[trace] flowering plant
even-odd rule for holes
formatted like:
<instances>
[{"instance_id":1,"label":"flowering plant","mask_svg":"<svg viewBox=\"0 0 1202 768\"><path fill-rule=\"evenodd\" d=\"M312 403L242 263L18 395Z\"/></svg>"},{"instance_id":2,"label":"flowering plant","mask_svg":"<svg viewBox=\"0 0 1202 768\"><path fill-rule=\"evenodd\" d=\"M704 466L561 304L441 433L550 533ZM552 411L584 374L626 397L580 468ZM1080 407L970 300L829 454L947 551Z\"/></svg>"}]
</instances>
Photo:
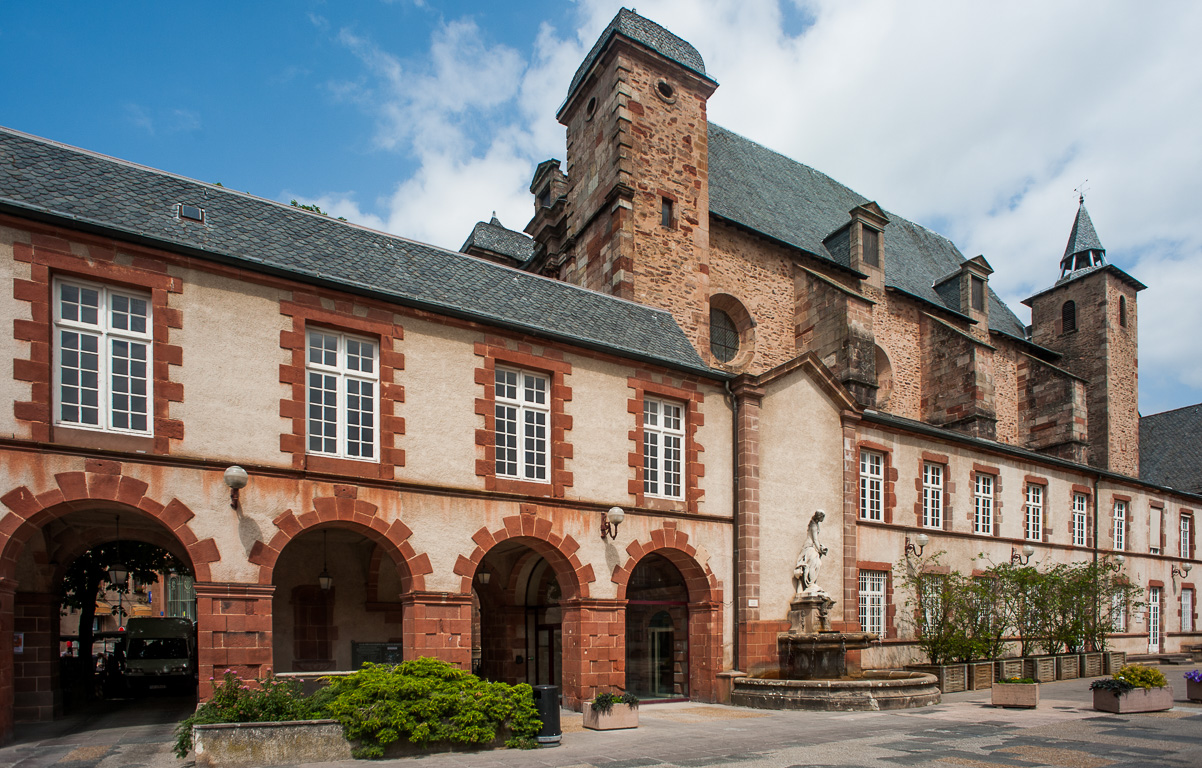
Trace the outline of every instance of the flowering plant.
<instances>
[{"instance_id":1,"label":"flowering plant","mask_svg":"<svg viewBox=\"0 0 1202 768\"><path fill-rule=\"evenodd\" d=\"M1197 683L1202 683L1202 671L1195 669L1187 672L1183 675L1186 680Z\"/></svg>"}]
</instances>

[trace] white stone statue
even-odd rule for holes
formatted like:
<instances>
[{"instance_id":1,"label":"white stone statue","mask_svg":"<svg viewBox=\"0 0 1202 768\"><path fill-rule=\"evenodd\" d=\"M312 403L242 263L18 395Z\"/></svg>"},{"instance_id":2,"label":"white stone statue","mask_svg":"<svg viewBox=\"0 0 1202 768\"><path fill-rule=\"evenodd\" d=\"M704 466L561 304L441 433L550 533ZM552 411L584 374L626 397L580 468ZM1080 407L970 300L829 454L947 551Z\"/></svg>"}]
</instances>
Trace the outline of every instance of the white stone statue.
<instances>
[{"instance_id":1,"label":"white stone statue","mask_svg":"<svg viewBox=\"0 0 1202 768\"><path fill-rule=\"evenodd\" d=\"M825 511L817 510L812 517L808 525L806 541L801 551L794 569L794 576L797 581L797 594L803 593L816 594L822 591L816 584L821 565L821 558L828 554L828 548L819 542L820 524L825 520Z\"/></svg>"}]
</instances>

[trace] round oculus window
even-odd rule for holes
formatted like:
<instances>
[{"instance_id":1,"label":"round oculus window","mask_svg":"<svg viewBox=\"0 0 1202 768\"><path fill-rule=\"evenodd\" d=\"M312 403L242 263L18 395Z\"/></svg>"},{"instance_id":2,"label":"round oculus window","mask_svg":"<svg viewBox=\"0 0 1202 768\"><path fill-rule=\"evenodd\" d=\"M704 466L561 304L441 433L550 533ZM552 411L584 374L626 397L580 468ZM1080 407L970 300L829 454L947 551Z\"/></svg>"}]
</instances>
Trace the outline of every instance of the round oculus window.
<instances>
[{"instance_id":1,"label":"round oculus window","mask_svg":"<svg viewBox=\"0 0 1202 768\"><path fill-rule=\"evenodd\" d=\"M724 363L729 362L735 358L739 350L739 332L734 322L728 314L718 309L711 309L710 318L710 351L717 360Z\"/></svg>"},{"instance_id":2,"label":"round oculus window","mask_svg":"<svg viewBox=\"0 0 1202 768\"><path fill-rule=\"evenodd\" d=\"M656 94L663 100L669 103L673 103L675 99L675 91L674 87L664 80L660 79L657 83L655 87Z\"/></svg>"},{"instance_id":3,"label":"round oculus window","mask_svg":"<svg viewBox=\"0 0 1202 768\"><path fill-rule=\"evenodd\" d=\"M590 120L596 111L597 101L596 96L590 98L586 105L586 120Z\"/></svg>"}]
</instances>

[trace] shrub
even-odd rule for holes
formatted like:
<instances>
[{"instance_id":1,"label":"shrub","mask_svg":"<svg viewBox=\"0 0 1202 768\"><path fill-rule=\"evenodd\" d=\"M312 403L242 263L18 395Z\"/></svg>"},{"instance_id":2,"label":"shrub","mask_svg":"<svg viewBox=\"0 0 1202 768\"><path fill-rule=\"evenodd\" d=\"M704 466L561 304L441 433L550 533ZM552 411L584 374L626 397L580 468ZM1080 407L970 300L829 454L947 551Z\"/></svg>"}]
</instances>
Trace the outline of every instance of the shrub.
<instances>
[{"instance_id":1,"label":"shrub","mask_svg":"<svg viewBox=\"0 0 1202 768\"><path fill-rule=\"evenodd\" d=\"M598 694L591 703L592 709L602 714L606 714L611 711L615 703L622 703L634 708L638 707L640 699L632 693L626 692L619 694L608 692L606 693Z\"/></svg>"},{"instance_id":2,"label":"shrub","mask_svg":"<svg viewBox=\"0 0 1202 768\"><path fill-rule=\"evenodd\" d=\"M998 683L1005 684L1037 684L1036 680L1029 678L1011 677L1009 678L998 679Z\"/></svg>"},{"instance_id":3,"label":"shrub","mask_svg":"<svg viewBox=\"0 0 1202 768\"><path fill-rule=\"evenodd\" d=\"M1124 679L1115 677L1111 678L1102 678L1094 680L1090 685L1090 690L1104 690L1112 692L1116 696L1126 693L1134 689L1134 685Z\"/></svg>"},{"instance_id":4,"label":"shrub","mask_svg":"<svg viewBox=\"0 0 1202 768\"><path fill-rule=\"evenodd\" d=\"M199 724L261 722L275 722L310 719L315 715L310 700L300 694L300 682L283 680L270 676L254 681L243 680L227 669L220 683L215 687L211 698L199 706L195 713L178 725L175 732L176 742L174 750L178 757L184 758L192 747L192 726Z\"/></svg>"},{"instance_id":5,"label":"shrub","mask_svg":"<svg viewBox=\"0 0 1202 768\"><path fill-rule=\"evenodd\" d=\"M437 742L465 744L486 744L496 739L499 727L506 726L511 734L505 746L526 748L536 746L535 737L541 728L534 706L532 688L526 684L512 685L484 681L445 662L422 657L395 666L367 664L356 674L333 679L321 708L324 714L340 722L348 739L357 742L354 752L356 757L380 758L389 744L402 740L421 746Z\"/></svg>"},{"instance_id":6,"label":"shrub","mask_svg":"<svg viewBox=\"0 0 1202 768\"><path fill-rule=\"evenodd\" d=\"M1159 670L1139 664L1131 664L1123 667L1113 675L1115 679L1123 680L1133 686L1148 689L1155 687L1162 688L1167 685L1167 679Z\"/></svg>"}]
</instances>

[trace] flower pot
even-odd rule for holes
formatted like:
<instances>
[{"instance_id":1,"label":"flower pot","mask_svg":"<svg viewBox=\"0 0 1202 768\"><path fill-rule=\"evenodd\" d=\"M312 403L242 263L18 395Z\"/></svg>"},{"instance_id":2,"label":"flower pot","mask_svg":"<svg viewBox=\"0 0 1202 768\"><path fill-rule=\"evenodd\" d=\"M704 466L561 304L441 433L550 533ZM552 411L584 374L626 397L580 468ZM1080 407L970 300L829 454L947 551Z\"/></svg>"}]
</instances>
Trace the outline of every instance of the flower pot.
<instances>
[{"instance_id":1,"label":"flower pot","mask_svg":"<svg viewBox=\"0 0 1202 768\"><path fill-rule=\"evenodd\" d=\"M1020 678L1024 676L1024 660L1020 657L1012 658L1000 659L995 662L996 673L995 679Z\"/></svg>"},{"instance_id":2,"label":"flower pot","mask_svg":"<svg viewBox=\"0 0 1202 768\"><path fill-rule=\"evenodd\" d=\"M1173 708L1173 693L1171 687L1167 686L1163 688L1136 688L1120 695L1104 689L1093 689L1093 705L1095 710L1121 714L1146 712L1165 711Z\"/></svg>"},{"instance_id":3,"label":"flower pot","mask_svg":"<svg viewBox=\"0 0 1202 768\"><path fill-rule=\"evenodd\" d=\"M1051 656L1024 657L1024 669L1023 676L1041 682L1053 682L1056 678L1056 657Z\"/></svg>"},{"instance_id":4,"label":"flower pot","mask_svg":"<svg viewBox=\"0 0 1202 768\"><path fill-rule=\"evenodd\" d=\"M988 689L992 686L994 678L994 669L995 665L993 661L981 661L977 662L969 662L968 667L969 683L968 690L983 690Z\"/></svg>"},{"instance_id":5,"label":"flower pot","mask_svg":"<svg viewBox=\"0 0 1202 768\"><path fill-rule=\"evenodd\" d=\"M967 664L952 664L950 665L908 665L905 669L932 674L937 678L940 692L945 694L963 691L967 690L968 679Z\"/></svg>"},{"instance_id":6,"label":"flower pot","mask_svg":"<svg viewBox=\"0 0 1202 768\"><path fill-rule=\"evenodd\" d=\"M1093 652L1081 654L1081 677L1098 677L1104 674L1104 660L1102 652Z\"/></svg>"},{"instance_id":7,"label":"flower pot","mask_svg":"<svg viewBox=\"0 0 1202 768\"><path fill-rule=\"evenodd\" d=\"M1103 652L1104 662L1103 674L1113 675L1126 664L1126 652L1116 651Z\"/></svg>"},{"instance_id":8,"label":"flower pot","mask_svg":"<svg viewBox=\"0 0 1202 768\"><path fill-rule=\"evenodd\" d=\"M597 730L608 730L637 728L639 723L639 714L638 707L622 703L614 703L608 712L601 712L594 709L591 702L585 702L583 712L583 725L586 729Z\"/></svg>"},{"instance_id":9,"label":"flower pot","mask_svg":"<svg viewBox=\"0 0 1202 768\"><path fill-rule=\"evenodd\" d=\"M991 702L994 707L1035 708L1039 706L1040 692L1040 687L1038 683L1032 684L995 682L992 687L991 694Z\"/></svg>"},{"instance_id":10,"label":"flower pot","mask_svg":"<svg viewBox=\"0 0 1202 768\"><path fill-rule=\"evenodd\" d=\"M1187 687L1186 696L1188 700L1202 702L1202 683L1187 679Z\"/></svg>"},{"instance_id":11,"label":"flower pot","mask_svg":"<svg viewBox=\"0 0 1202 768\"><path fill-rule=\"evenodd\" d=\"M1078 654L1056 655L1056 679L1060 680L1077 679L1080 675L1080 657Z\"/></svg>"}]
</instances>

